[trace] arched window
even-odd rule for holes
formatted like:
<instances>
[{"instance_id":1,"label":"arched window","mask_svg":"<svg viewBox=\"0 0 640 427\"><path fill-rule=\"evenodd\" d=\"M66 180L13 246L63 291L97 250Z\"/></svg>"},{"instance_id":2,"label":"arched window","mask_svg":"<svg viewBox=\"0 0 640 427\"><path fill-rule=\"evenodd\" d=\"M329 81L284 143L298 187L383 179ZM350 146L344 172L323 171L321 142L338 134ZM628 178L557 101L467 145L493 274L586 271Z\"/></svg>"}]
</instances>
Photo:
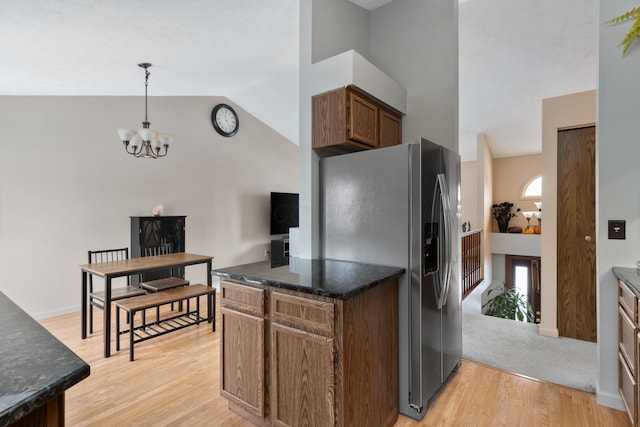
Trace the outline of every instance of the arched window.
<instances>
[{"instance_id":1,"label":"arched window","mask_svg":"<svg viewBox=\"0 0 640 427\"><path fill-rule=\"evenodd\" d=\"M524 187L522 193L522 200L530 200L541 199L542 193L542 176L538 175L530 180Z\"/></svg>"}]
</instances>

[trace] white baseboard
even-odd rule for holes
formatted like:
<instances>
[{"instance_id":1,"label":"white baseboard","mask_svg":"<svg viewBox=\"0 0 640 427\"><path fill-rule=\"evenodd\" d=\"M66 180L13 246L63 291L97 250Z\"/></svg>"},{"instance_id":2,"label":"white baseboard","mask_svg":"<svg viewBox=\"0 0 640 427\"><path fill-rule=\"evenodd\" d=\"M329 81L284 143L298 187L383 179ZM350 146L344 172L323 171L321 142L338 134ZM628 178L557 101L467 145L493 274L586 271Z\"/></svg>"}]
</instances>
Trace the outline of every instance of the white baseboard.
<instances>
[{"instance_id":1,"label":"white baseboard","mask_svg":"<svg viewBox=\"0 0 640 427\"><path fill-rule=\"evenodd\" d=\"M30 315L36 320L41 320L72 313L76 312L80 312L81 308L80 305L76 305L68 307L37 313ZM218 292L220 288L219 281L215 276L212 281L212 285ZM202 280L204 281L198 280L199 281L191 280L192 283L202 283L206 284L206 279Z\"/></svg>"},{"instance_id":2,"label":"white baseboard","mask_svg":"<svg viewBox=\"0 0 640 427\"><path fill-rule=\"evenodd\" d=\"M80 311L80 305L72 306L49 311L42 312L33 314L32 317L36 320L41 320L71 313L78 312Z\"/></svg>"},{"instance_id":3,"label":"white baseboard","mask_svg":"<svg viewBox=\"0 0 640 427\"><path fill-rule=\"evenodd\" d=\"M557 328L546 328L540 327L539 330L539 334L543 336L554 338L559 338L559 333Z\"/></svg>"},{"instance_id":4,"label":"white baseboard","mask_svg":"<svg viewBox=\"0 0 640 427\"><path fill-rule=\"evenodd\" d=\"M598 404L604 406L623 411L627 411L619 394L604 393L598 390L597 389L596 396L596 400Z\"/></svg>"}]
</instances>

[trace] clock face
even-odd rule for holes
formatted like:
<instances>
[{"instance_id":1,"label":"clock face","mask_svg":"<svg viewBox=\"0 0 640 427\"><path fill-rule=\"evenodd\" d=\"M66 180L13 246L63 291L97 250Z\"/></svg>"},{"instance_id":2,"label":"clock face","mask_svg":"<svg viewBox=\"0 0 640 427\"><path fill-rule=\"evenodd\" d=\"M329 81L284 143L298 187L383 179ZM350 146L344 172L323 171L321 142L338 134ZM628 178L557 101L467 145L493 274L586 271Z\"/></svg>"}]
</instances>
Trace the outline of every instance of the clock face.
<instances>
[{"instance_id":1,"label":"clock face","mask_svg":"<svg viewBox=\"0 0 640 427\"><path fill-rule=\"evenodd\" d=\"M239 122L238 117L233 108L225 104L220 104L213 108L211 117L213 125L217 132L226 137L234 136L237 132L239 127Z\"/></svg>"}]
</instances>

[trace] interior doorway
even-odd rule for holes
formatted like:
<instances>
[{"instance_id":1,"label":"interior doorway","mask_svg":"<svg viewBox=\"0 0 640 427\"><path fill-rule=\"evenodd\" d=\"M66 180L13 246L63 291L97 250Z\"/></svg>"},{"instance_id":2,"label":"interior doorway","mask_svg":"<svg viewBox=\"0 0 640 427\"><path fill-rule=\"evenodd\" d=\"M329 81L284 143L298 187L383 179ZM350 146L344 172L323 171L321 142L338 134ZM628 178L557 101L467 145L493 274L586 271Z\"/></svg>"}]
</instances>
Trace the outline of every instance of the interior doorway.
<instances>
[{"instance_id":1,"label":"interior doorway","mask_svg":"<svg viewBox=\"0 0 640 427\"><path fill-rule=\"evenodd\" d=\"M597 342L596 312L596 278L595 265L596 259L595 232L595 126L585 127L558 131L557 178L557 306L558 331L560 336Z\"/></svg>"}]
</instances>

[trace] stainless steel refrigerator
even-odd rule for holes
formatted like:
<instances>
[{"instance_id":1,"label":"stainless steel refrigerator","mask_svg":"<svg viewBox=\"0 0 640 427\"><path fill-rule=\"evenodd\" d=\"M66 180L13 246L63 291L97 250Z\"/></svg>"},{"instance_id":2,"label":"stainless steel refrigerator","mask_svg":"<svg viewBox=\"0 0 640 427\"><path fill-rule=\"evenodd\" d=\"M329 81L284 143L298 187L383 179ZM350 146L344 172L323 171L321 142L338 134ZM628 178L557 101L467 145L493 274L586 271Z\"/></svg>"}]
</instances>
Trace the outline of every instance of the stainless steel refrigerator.
<instances>
[{"instance_id":1,"label":"stainless steel refrigerator","mask_svg":"<svg viewBox=\"0 0 640 427\"><path fill-rule=\"evenodd\" d=\"M462 350L459 228L458 224L460 160L457 154L432 142L423 139L419 142L321 159L320 168L320 227L322 256L326 258L404 267L406 272L399 280L399 343L399 412L416 419L422 419L430 403L451 373L459 366Z\"/></svg>"}]
</instances>

